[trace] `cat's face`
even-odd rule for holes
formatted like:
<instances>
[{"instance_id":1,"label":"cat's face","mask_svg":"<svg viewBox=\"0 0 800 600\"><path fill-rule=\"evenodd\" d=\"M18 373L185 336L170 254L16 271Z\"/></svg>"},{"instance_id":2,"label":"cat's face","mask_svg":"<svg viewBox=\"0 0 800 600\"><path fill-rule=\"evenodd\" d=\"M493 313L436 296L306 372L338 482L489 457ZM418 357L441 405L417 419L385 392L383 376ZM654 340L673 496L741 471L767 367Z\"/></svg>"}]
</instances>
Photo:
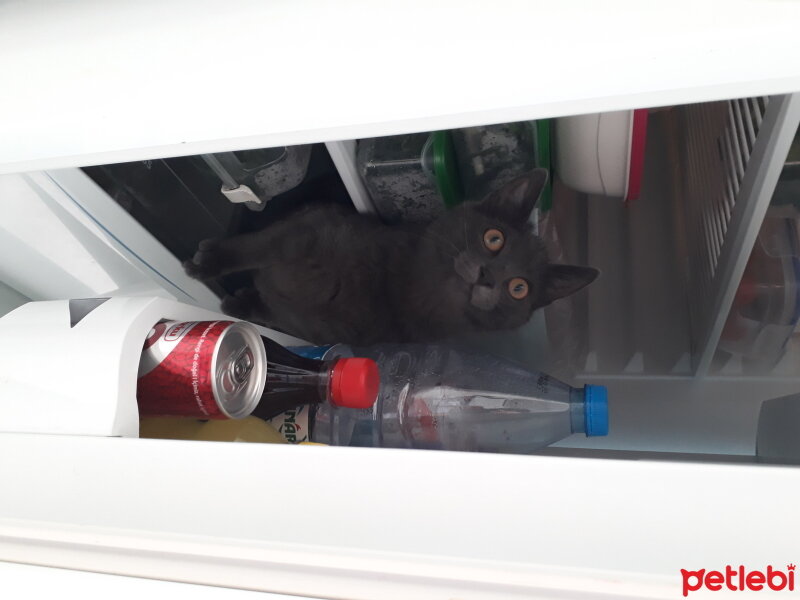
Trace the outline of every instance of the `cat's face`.
<instances>
[{"instance_id":1,"label":"cat's face","mask_svg":"<svg viewBox=\"0 0 800 600\"><path fill-rule=\"evenodd\" d=\"M455 319L463 318L478 330L495 330L516 328L528 322L534 310L575 292L592 282L599 272L593 268L550 264L543 242L533 234L528 220L547 178L546 171L538 169L514 180L478 203L468 203L450 211L427 227L419 250L420 268L426 271L428 284L439 285L438 298Z\"/></svg>"}]
</instances>

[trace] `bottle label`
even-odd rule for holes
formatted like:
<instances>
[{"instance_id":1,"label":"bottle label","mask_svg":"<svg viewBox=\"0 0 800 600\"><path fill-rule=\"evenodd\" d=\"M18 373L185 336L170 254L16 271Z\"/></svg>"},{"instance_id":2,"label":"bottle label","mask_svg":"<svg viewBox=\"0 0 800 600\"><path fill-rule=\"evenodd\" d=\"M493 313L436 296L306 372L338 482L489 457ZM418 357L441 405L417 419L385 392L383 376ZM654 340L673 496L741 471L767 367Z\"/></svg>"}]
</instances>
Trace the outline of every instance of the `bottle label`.
<instances>
[{"instance_id":1,"label":"bottle label","mask_svg":"<svg viewBox=\"0 0 800 600\"><path fill-rule=\"evenodd\" d=\"M294 409L287 411L266 421L275 428L286 440L289 443L297 444L309 441L309 429L308 425L309 415L309 407L306 405L302 405Z\"/></svg>"},{"instance_id":2,"label":"bottle label","mask_svg":"<svg viewBox=\"0 0 800 600\"><path fill-rule=\"evenodd\" d=\"M324 355L334 346L330 345L324 346L298 346L288 347L287 349L296 354L303 357L319 360L323 360Z\"/></svg>"},{"instance_id":3,"label":"bottle label","mask_svg":"<svg viewBox=\"0 0 800 600\"><path fill-rule=\"evenodd\" d=\"M423 398L412 398L405 404L404 417L404 433L406 437L420 447L436 447L440 443L438 419L433 413L427 403Z\"/></svg>"}]
</instances>

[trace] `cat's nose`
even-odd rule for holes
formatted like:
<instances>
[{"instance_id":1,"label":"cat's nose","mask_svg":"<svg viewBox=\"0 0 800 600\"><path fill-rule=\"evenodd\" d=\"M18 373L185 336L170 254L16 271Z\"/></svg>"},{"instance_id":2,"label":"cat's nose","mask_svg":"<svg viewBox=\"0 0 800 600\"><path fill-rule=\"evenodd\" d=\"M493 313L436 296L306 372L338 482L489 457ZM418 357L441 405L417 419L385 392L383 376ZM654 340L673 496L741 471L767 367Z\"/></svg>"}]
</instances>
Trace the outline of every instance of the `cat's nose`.
<instances>
[{"instance_id":1,"label":"cat's nose","mask_svg":"<svg viewBox=\"0 0 800 600\"><path fill-rule=\"evenodd\" d=\"M477 282L476 280L476 285L490 287L490 288L494 286L494 278L486 267L480 267Z\"/></svg>"}]
</instances>

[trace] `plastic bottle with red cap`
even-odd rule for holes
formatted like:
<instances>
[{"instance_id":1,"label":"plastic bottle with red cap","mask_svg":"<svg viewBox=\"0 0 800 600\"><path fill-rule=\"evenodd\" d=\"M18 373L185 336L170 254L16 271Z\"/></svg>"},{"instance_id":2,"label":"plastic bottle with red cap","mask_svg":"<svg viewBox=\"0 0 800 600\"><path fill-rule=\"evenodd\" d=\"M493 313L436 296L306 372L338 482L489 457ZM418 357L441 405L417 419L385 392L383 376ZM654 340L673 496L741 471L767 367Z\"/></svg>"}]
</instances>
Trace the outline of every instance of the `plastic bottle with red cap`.
<instances>
[{"instance_id":1,"label":"plastic bottle with red cap","mask_svg":"<svg viewBox=\"0 0 800 600\"><path fill-rule=\"evenodd\" d=\"M608 434L608 401L606 387L598 385L586 385L577 389L547 374L486 354L477 354L442 344L380 344L364 347L339 346L292 348L295 353L324 361L360 356L374 359L382 376L379 395L373 408L357 410L342 408L332 403L318 404L309 416L310 440L317 443L346 446L410 448L527 454L535 452L570 435L603 436Z\"/></svg>"},{"instance_id":2,"label":"plastic bottle with red cap","mask_svg":"<svg viewBox=\"0 0 800 600\"><path fill-rule=\"evenodd\" d=\"M252 414L265 420L303 405L327 404L342 408L365 409L372 407L376 401L380 386L380 377L376 362L368 358L333 358L326 360L318 360L297 355L268 338L262 337L267 354L266 384L261 399Z\"/></svg>"}]
</instances>

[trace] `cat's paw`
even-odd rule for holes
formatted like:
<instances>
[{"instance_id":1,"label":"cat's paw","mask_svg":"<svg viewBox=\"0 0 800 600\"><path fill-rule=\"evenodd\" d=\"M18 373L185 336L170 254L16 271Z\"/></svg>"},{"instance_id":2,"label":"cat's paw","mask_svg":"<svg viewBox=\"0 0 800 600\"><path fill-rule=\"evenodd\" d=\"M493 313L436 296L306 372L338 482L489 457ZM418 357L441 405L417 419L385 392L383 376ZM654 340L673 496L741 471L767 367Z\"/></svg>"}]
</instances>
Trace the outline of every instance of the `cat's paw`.
<instances>
[{"instance_id":1,"label":"cat's paw","mask_svg":"<svg viewBox=\"0 0 800 600\"><path fill-rule=\"evenodd\" d=\"M236 291L234 295L226 295L223 299L221 305L222 312L231 316L242 319L246 319L263 312L263 305L260 297L257 291L251 288L242 288Z\"/></svg>"},{"instance_id":2,"label":"cat's paw","mask_svg":"<svg viewBox=\"0 0 800 600\"><path fill-rule=\"evenodd\" d=\"M193 258L182 263L185 273L190 277L203 280L217 277L221 274L222 268L220 245L220 240L216 239L207 239L200 242L197 250Z\"/></svg>"}]
</instances>

